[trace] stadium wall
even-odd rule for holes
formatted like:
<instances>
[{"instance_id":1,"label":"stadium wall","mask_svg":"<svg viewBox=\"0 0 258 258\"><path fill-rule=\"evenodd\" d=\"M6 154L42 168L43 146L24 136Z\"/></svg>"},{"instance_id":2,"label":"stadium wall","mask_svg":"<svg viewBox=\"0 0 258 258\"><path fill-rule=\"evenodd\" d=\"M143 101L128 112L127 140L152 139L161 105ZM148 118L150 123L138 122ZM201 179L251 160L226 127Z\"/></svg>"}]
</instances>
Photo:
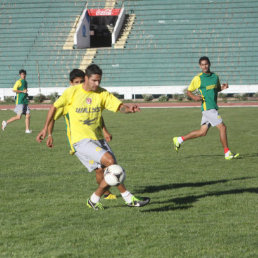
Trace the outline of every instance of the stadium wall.
<instances>
[{"instance_id":1,"label":"stadium wall","mask_svg":"<svg viewBox=\"0 0 258 258\"><path fill-rule=\"evenodd\" d=\"M102 86L110 92L115 92L119 94L124 96L124 99L134 99L134 95L151 94L163 95L170 94L183 94L185 89L187 88L187 84L186 86L143 86L121 87L108 87ZM229 85L228 89L222 92L226 94L237 93L258 93L258 85ZM35 96L39 94L49 95L56 92L61 95L67 87L48 87L46 88L29 88L29 96ZM4 100L4 97L9 96L15 96L15 94L12 90L12 88L0 88L0 100Z\"/></svg>"}]
</instances>

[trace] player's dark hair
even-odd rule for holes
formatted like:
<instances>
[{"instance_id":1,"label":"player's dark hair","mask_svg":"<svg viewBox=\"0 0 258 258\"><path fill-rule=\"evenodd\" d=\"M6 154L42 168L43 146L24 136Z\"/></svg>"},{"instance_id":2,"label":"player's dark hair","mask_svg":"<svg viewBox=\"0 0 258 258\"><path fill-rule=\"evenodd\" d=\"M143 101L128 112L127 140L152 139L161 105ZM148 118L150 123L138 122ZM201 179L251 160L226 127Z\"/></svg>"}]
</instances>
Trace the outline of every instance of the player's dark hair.
<instances>
[{"instance_id":1,"label":"player's dark hair","mask_svg":"<svg viewBox=\"0 0 258 258\"><path fill-rule=\"evenodd\" d=\"M89 65L86 69L85 74L88 78L92 75L97 74L101 76L102 76L102 71L99 67L99 66L95 64L93 64Z\"/></svg>"},{"instance_id":2,"label":"player's dark hair","mask_svg":"<svg viewBox=\"0 0 258 258\"><path fill-rule=\"evenodd\" d=\"M70 73L69 77L71 82L73 82L74 79L80 77L78 78L82 78L84 81L85 74L82 70L78 69L73 69Z\"/></svg>"},{"instance_id":3,"label":"player's dark hair","mask_svg":"<svg viewBox=\"0 0 258 258\"><path fill-rule=\"evenodd\" d=\"M20 74L24 73L26 76L26 70L22 69L20 71L19 69L19 74Z\"/></svg>"},{"instance_id":4,"label":"player's dark hair","mask_svg":"<svg viewBox=\"0 0 258 258\"><path fill-rule=\"evenodd\" d=\"M206 60L210 66L210 61L208 57L207 56L203 56L199 59L199 63L200 65L202 61Z\"/></svg>"}]
</instances>

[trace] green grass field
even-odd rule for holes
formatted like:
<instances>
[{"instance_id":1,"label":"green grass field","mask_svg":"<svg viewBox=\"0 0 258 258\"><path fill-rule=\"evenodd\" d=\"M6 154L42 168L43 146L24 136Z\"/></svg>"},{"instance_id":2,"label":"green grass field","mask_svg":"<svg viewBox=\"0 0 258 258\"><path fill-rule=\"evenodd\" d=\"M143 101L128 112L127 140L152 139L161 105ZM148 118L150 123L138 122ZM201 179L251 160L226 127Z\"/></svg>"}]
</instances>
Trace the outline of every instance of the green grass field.
<instances>
[{"instance_id":1,"label":"green grass field","mask_svg":"<svg viewBox=\"0 0 258 258\"><path fill-rule=\"evenodd\" d=\"M220 112L228 128L229 145L232 151L240 152L241 156L239 160L225 161L217 129L211 128L207 136L184 143L178 155L172 150L171 140L172 136L179 136L199 127L201 113L199 108L193 109L145 109L140 113L132 115L115 114L108 112L104 113L105 123L113 135L113 140L110 144L120 165L124 167L127 173L126 187L135 195L151 197L151 204L141 208L130 208L125 206L121 197L116 201L102 200L105 210L96 212L86 207L85 201L96 188L95 175L88 173L75 156L70 156L65 134L64 120L57 121L54 134L55 138L55 148L47 149L45 143L40 145L34 139L43 125L47 111L32 111L31 127L32 135L24 134L24 119L9 125L5 131L0 133L1 158L0 175L0 257L222 257L258 257L258 155L257 108L222 108ZM0 111L0 120L6 119L13 115L13 111ZM118 190L112 187L112 192L118 194Z\"/></svg>"}]
</instances>

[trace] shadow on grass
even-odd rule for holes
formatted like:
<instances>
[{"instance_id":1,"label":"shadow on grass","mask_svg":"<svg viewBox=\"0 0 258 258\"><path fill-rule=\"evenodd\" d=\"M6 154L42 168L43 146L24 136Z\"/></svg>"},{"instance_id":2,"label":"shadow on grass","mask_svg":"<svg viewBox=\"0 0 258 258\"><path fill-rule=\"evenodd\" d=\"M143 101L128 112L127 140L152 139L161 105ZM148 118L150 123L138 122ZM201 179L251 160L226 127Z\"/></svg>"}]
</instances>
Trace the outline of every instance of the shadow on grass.
<instances>
[{"instance_id":1,"label":"shadow on grass","mask_svg":"<svg viewBox=\"0 0 258 258\"><path fill-rule=\"evenodd\" d=\"M226 191L215 192L207 193L207 194L192 196L194 195L184 197L176 198L161 202L158 203L161 204L165 204L172 203L177 205L179 206L169 205L158 208L144 210L141 212L157 212L173 210L186 209L192 208L193 206L192 204L203 198L214 196L219 196L235 194L251 193L255 193L258 194L258 188L248 188L244 189L234 189Z\"/></svg>"},{"instance_id":2,"label":"shadow on grass","mask_svg":"<svg viewBox=\"0 0 258 258\"><path fill-rule=\"evenodd\" d=\"M166 202L172 202L178 204L178 205L194 203L195 202L202 198L213 196L218 196L235 194L250 193L258 193L258 188L248 188L244 189L235 189L226 191L214 192L213 192L206 194L194 196L190 196L177 198L174 198L164 202L168 203Z\"/></svg>"},{"instance_id":3,"label":"shadow on grass","mask_svg":"<svg viewBox=\"0 0 258 258\"><path fill-rule=\"evenodd\" d=\"M184 156L184 160L186 158L204 157L212 157L210 158L217 157L224 157L224 155L216 155L208 154L204 154L202 155L196 155ZM240 156L236 159L233 160L238 160L246 158L251 158L258 157L258 153L257 153L241 154L240 152Z\"/></svg>"},{"instance_id":4,"label":"shadow on grass","mask_svg":"<svg viewBox=\"0 0 258 258\"><path fill-rule=\"evenodd\" d=\"M244 154L239 157L246 158L251 158L258 157L258 153L251 153L247 154Z\"/></svg>"},{"instance_id":5,"label":"shadow on grass","mask_svg":"<svg viewBox=\"0 0 258 258\"><path fill-rule=\"evenodd\" d=\"M169 206L164 206L159 208L155 208L146 210L142 210L141 212L162 212L167 211L182 210L188 209L194 207L190 205L186 206L171 206L167 205Z\"/></svg>"},{"instance_id":6,"label":"shadow on grass","mask_svg":"<svg viewBox=\"0 0 258 258\"><path fill-rule=\"evenodd\" d=\"M139 189L134 192L141 194L146 193L152 193L161 191L165 190L169 190L174 189L186 187L199 187L216 184L220 183L224 183L237 180L242 180L251 179L254 177L241 177L239 178L228 179L209 181L203 182L185 183L179 183L160 185L153 185L147 186L142 189Z\"/></svg>"},{"instance_id":7,"label":"shadow on grass","mask_svg":"<svg viewBox=\"0 0 258 258\"><path fill-rule=\"evenodd\" d=\"M201 154L199 155L194 155L184 156L184 160L185 158L189 158L204 157L209 157L213 158L216 157L220 157L224 158L224 155L220 154L215 155L217 154Z\"/></svg>"}]
</instances>

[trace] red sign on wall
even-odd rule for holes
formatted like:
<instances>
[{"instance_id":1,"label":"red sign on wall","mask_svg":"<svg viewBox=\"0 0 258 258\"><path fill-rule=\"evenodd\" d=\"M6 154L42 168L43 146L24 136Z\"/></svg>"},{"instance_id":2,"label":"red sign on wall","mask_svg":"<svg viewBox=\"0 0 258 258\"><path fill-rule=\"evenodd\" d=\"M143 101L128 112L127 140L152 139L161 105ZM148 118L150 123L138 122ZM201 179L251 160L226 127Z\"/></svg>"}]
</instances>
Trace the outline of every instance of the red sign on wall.
<instances>
[{"instance_id":1,"label":"red sign on wall","mask_svg":"<svg viewBox=\"0 0 258 258\"><path fill-rule=\"evenodd\" d=\"M88 12L89 16L118 16L120 12L121 9L120 8L118 9L113 8L111 9L88 9Z\"/></svg>"}]
</instances>

